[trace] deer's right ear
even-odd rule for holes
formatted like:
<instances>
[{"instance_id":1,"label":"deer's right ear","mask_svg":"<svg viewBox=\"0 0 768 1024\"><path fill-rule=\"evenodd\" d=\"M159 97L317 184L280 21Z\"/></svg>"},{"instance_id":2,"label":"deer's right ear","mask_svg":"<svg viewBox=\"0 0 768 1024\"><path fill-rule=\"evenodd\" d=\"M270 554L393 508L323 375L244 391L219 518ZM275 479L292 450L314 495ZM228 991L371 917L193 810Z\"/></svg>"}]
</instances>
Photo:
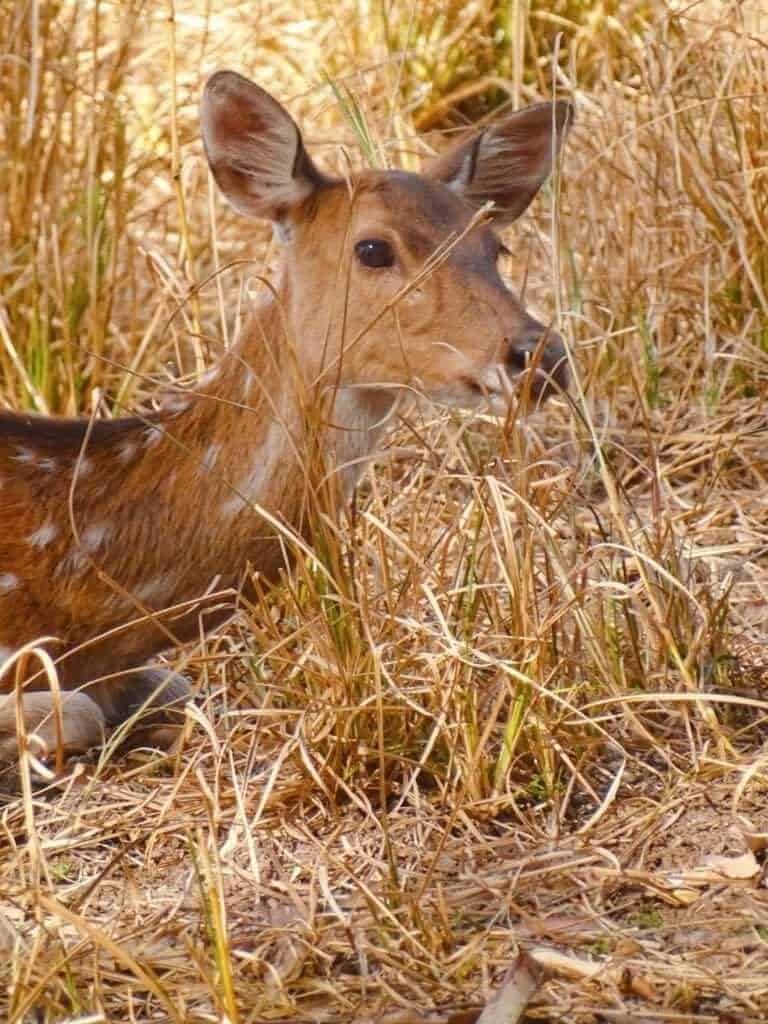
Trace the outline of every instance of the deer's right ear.
<instances>
[{"instance_id":1,"label":"deer's right ear","mask_svg":"<svg viewBox=\"0 0 768 1024\"><path fill-rule=\"evenodd\" d=\"M219 71L206 82L201 105L202 135L206 154L215 179L223 194L237 211L249 216L281 221L289 219L292 211L326 180L310 159L304 147L299 129L285 109L265 91L244 77L232 71Z\"/></svg>"}]
</instances>

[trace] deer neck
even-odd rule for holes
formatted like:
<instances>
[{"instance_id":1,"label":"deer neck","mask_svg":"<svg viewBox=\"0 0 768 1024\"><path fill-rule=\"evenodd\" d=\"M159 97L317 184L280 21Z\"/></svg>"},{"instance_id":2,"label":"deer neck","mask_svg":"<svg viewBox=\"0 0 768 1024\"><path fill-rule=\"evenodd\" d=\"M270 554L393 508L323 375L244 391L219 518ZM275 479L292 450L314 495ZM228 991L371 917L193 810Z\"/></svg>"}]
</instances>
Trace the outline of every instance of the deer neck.
<instances>
[{"instance_id":1,"label":"deer neck","mask_svg":"<svg viewBox=\"0 0 768 1024\"><path fill-rule=\"evenodd\" d=\"M271 300L255 308L236 342L204 378L188 408L178 413L171 412L165 429L187 451L186 463L196 463L199 471L195 476L210 495L199 499L208 506L213 499L224 523L244 520L254 504L262 507L290 527L299 527L307 512L308 488L320 483L340 501L347 499L377 448L393 411L396 396L389 390L335 388L317 383L317 374L301 365L300 351L322 352L323 339L301 339L301 345L291 345L278 300Z\"/></svg>"}]
</instances>

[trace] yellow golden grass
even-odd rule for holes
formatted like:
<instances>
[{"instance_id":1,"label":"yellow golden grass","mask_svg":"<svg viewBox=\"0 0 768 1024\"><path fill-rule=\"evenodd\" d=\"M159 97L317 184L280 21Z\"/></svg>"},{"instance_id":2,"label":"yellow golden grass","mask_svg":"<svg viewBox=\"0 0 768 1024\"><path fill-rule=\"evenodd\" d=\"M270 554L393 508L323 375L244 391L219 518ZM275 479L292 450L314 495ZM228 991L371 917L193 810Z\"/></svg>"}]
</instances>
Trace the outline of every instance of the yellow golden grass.
<instances>
[{"instance_id":1,"label":"yellow golden grass","mask_svg":"<svg viewBox=\"0 0 768 1024\"><path fill-rule=\"evenodd\" d=\"M148 407L161 384L197 371L231 340L255 278L276 263L267 228L241 223L214 196L204 168L196 119L201 84L215 67L235 66L290 104L319 158L336 167L370 158L412 167L447 133L501 102L524 103L556 92L574 97L579 112L559 181L510 234L509 278L569 340L577 376L572 398L514 424L427 409L403 424L338 526L318 518L313 556L218 634L173 658L200 688L182 745L173 755L103 753L49 795L30 789L0 805L0 1003L4 1020L23 1021L470 1021L522 944L551 967L529 1010L529 1020L761 1021L768 1015L766 887L759 885L767 792L768 400L768 11L757 3L572 2L489 4L252 4L8 0L0 9L0 403L17 409L107 415ZM752 844L758 872L707 884L699 870L711 854L740 855Z\"/></svg>"}]
</instances>

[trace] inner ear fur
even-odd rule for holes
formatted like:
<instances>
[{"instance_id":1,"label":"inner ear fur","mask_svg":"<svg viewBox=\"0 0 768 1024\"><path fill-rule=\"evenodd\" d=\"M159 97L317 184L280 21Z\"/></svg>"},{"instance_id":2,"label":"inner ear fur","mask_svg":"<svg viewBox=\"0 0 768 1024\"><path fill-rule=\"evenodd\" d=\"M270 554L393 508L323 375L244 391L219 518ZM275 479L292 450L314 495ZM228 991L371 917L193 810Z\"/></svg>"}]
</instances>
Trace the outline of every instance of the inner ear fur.
<instances>
[{"instance_id":1,"label":"inner ear fur","mask_svg":"<svg viewBox=\"0 0 768 1024\"><path fill-rule=\"evenodd\" d=\"M232 71L216 72L205 85L201 106L201 126L205 152L214 177L223 194L237 211L248 216L283 221L318 188L329 180L317 169L305 148L299 128L283 106L267 92L248 79Z\"/></svg>"},{"instance_id":2,"label":"inner ear fur","mask_svg":"<svg viewBox=\"0 0 768 1024\"><path fill-rule=\"evenodd\" d=\"M490 200L494 203L493 218L502 223L510 223L522 214L548 177L574 118L574 107L566 101L559 100L533 105L497 119L478 131L473 132L431 163L424 172L431 178L441 181L479 207Z\"/></svg>"}]
</instances>

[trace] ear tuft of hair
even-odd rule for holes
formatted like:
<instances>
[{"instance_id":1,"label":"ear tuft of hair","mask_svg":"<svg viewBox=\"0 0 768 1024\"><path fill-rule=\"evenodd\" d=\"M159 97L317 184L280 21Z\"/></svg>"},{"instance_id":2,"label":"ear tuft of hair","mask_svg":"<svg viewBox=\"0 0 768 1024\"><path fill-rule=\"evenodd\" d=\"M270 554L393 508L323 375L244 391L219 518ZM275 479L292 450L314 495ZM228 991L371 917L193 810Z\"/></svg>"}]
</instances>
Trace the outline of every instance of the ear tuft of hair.
<instances>
[{"instance_id":1,"label":"ear tuft of hair","mask_svg":"<svg viewBox=\"0 0 768 1024\"><path fill-rule=\"evenodd\" d=\"M548 177L574 118L574 107L566 101L559 100L530 106L498 119L461 141L435 160L427 169L428 176L443 182L476 206L492 201L494 205L494 218L501 223L511 222L522 214Z\"/></svg>"}]
</instances>

